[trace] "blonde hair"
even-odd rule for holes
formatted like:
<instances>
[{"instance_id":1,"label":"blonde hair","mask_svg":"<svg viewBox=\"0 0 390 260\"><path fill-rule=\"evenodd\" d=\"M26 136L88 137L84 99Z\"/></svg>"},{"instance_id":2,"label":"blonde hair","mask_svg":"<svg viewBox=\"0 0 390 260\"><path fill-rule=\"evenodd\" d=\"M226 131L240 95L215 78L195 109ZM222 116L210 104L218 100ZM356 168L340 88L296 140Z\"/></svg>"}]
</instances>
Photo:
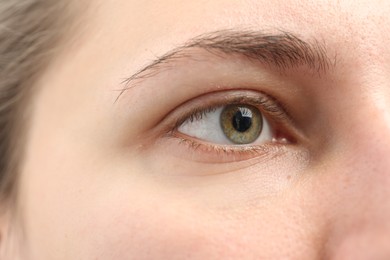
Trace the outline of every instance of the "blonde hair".
<instances>
[{"instance_id":1,"label":"blonde hair","mask_svg":"<svg viewBox=\"0 0 390 260\"><path fill-rule=\"evenodd\" d=\"M25 130L28 125L29 118L28 109L28 101L35 81L40 71L44 69L53 54L53 49L60 36L65 20L60 17L64 17L65 7L70 1L52 0L0 0L0 7L0 199L9 198L15 189L18 170L22 161L23 149L23 141L26 135Z\"/></svg>"}]
</instances>

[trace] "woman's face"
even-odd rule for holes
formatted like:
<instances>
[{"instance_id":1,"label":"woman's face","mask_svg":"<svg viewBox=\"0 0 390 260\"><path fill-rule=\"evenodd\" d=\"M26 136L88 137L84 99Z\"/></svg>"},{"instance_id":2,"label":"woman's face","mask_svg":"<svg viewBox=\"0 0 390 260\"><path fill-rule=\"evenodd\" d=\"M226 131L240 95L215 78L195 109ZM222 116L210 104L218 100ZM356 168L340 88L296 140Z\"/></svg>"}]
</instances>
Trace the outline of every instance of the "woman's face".
<instances>
[{"instance_id":1,"label":"woman's face","mask_svg":"<svg viewBox=\"0 0 390 260\"><path fill-rule=\"evenodd\" d=\"M41 77L34 98L25 159L18 188L18 219L14 225L22 227L23 233L19 248L25 259L367 259L390 259L390 6L390 2L381 0L337 1L258 0L170 1L108 1L90 0L64 47Z\"/></svg>"}]
</instances>

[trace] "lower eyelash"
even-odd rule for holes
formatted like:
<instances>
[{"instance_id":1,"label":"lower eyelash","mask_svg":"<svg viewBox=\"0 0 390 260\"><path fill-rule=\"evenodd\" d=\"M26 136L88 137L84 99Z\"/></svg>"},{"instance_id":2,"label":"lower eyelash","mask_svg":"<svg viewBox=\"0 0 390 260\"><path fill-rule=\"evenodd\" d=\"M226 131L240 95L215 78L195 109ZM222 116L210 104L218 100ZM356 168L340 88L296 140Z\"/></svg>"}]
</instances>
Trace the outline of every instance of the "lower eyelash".
<instances>
[{"instance_id":1,"label":"lower eyelash","mask_svg":"<svg viewBox=\"0 0 390 260\"><path fill-rule=\"evenodd\" d=\"M198 152L202 158L207 158L211 157L218 158L218 162L222 163L227 162L233 162L242 161L254 158L274 156L281 155L285 148L286 144L275 140L271 143L260 145L223 145L207 143L203 143L202 141L192 139L191 137L184 137L180 134L174 133L168 137L178 140L178 143L187 147L192 151L193 151L192 155L196 158Z\"/></svg>"}]
</instances>

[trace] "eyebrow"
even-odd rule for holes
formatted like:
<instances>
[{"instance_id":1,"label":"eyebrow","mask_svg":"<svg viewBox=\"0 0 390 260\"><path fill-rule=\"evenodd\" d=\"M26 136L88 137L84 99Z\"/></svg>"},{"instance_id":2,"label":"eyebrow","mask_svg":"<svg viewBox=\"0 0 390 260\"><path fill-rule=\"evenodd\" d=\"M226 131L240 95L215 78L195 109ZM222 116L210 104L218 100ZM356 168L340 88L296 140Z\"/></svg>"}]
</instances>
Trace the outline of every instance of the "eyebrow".
<instances>
[{"instance_id":1,"label":"eyebrow","mask_svg":"<svg viewBox=\"0 0 390 260\"><path fill-rule=\"evenodd\" d=\"M316 40L310 43L299 38L298 36L291 33L282 31L276 34L268 34L261 31L245 30L221 30L200 35L189 40L184 44L169 51L163 55L158 57L148 64L123 81L124 87L121 91L121 95L127 90L134 81L154 76L160 72L170 64L179 59L192 58L189 50L198 49L204 50L216 55L224 54L233 55L239 55L250 59L276 68L282 71L303 66L305 66L310 70L320 73L326 73L335 62L332 63L323 44L321 44Z\"/></svg>"}]
</instances>

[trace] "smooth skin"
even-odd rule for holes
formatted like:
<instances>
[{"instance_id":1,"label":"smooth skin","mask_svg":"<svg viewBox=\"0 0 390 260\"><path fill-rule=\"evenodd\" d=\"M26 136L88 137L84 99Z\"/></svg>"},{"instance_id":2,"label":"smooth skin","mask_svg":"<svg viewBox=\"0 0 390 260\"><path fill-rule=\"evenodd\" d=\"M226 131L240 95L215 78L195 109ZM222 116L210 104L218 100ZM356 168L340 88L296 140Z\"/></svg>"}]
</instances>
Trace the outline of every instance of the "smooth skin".
<instances>
[{"instance_id":1,"label":"smooth skin","mask_svg":"<svg viewBox=\"0 0 390 260\"><path fill-rule=\"evenodd\" d=\"M79 22L48 69L41 75L33 101L25 158L18 187L17 216L10 222L12 233L3 236L3 248L16 244L18 256L7 255L8 259L172 259L390 259L390 15L390 1L384 0L324 1L287 0L141 1L122 0L114 1L87 0L73 4L87 6ZM293 143L270 144L262 153L234 154L213 153L213 149L197 149L180 141L177 135L167 137L165 132L178 115L187 112L186 102L193 101L198 105L212 101L211 93L245 93L247 85L257 93L265 93L276 97L289 111L295 127L288 126L284 133L295 138ZM195 59L183 57L166 70L144 79L118 97L124 80L154 59L198 35L225 29L262 31L268 33L289 32L310 43L321 43L331 64L327 72L320 74L303 67L283 72L233 55L220 55L200 50Z\"/></svg>"}]
</instances>

